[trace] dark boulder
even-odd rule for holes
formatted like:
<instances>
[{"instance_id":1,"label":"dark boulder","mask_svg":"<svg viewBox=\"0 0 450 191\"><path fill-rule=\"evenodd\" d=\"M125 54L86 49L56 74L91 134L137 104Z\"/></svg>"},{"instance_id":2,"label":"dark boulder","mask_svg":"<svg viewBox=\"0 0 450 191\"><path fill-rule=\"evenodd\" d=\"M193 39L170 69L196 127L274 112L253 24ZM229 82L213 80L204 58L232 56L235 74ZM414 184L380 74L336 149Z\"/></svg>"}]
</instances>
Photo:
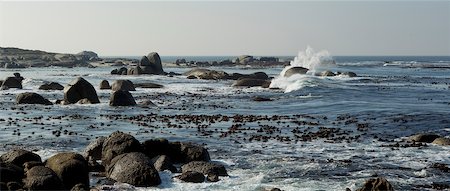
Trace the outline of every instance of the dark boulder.
<instances>
[{"instance_id":1,"label":"dark boulder","mask_svg":"<svg viewBox=\"0 0 450 191\"><path fill-rule=\"evenodd\" d=\"M192 171L199 172L207 175L210 174L214 174L220 176L228 176L227 172L224 166L223 165L210 162L200 161L193 161L186 164L181 167L183 173L185 172Z\"/></svg>"},{"instance_id":2,"label":"dark boulder","mask_svg":"<svg viewBox=\"0 0 450 191\"><path fill-rule=\"evenodd\" d=\"M24 92L26 93L21 93L17 95L16 99L16 103L19 104L38 104L46 105L50 105L54 104L47 99L36 93L30 92Z\"/></svg>"},{"instance_id":3,"label":"dark boulder","mask_svg":"<svg viewBox=\"0 0 450 191\"><path fill-rule=\"evenodd\" d=\"M188 78L190 78L189 76L193 76L199 79L212 80L229 79L229 75L226 72L213 70L197 68L195 69L193 69L184 73L183 75L188 76Z\"/></svg>"},{"instance_id":4,"label":"dark boulder","mask_svg":"<svg viewBox=\"0 0 450 191\"><path fill-rule=\"evenodd\" d=\"M183 162L198 161L210 161L210 156L206 148L203 147L199 145L191 143L182 142L180 147L182 155L183 155Z\"/></svg>"},{"instance_id":5,"label":"dark boulder","mask_svg":"<svg viewBox=\"0 0 450 191\"><path fill-rule=\"evenodd\" d=\"M99 89L111 89L111 87L108 81L107 80L103 80L100 82Z\"/></svg>"},{"instance_id":6,"label":"dark boulder","mask_svg":"<svg viewBox=\"0 0 450 191\"><path fill-rule=\"evenodd\" d=\"M169 142L165 139L152 139L146 141L142 144L145 154L150 157L154 157L160 155L166 155L170 158L172 162L177 163L184 163L192 161L210 161L210 157L207 149L199 145L187 142Z\"/></svg>"},{"instance_id":7,"label":"dark boulder","mask_svg":"<svg viewBox=\"0 0 450 191\"><path fill-rule=\"evenodd\" d=\"M394 191L394 190L392 186L386 179L382 177L380 177L376 178L370 179L366 181L362 188L357 189L356 191Z\"/></svg>"},{"instance_id":8,"label":"dark boulder","mask_svg":"<svg viewBox=\"0 0 450 191\"><path fill-rule=\"evenodd\" d=\"M25 164L24 163L32 161L42 162L40 156L36 154L29 151L24 150L20 149L16 149L8 152L2 155L1 156L1 160L4 162L11 163L21 167Z\"/></svg>"},{"instance_id":9,"label":"dark boulder","mask_svg":"<svg viewBox=\"0 0 450 191\"><path fill-rule=\"evenodd\" d=\"M142 69L142 73L145 74L151 74L162 75L166 73L163 71L162 64L159 54L155 52L151 52L153 53L150 53L146 56L144 56L141 58L140 65L139 65Z\"/></svg>"},{"instance_id":10,"label":"dark boulder","mask_svg":"<svg viewBox=\"0 0 450 191\"><path fill-rule=\"evenodd\" d=\"M237 80L233 85L233 86L250 87L261 87L267 84L268 82L270 85L270 81L259 79L245 78L244 78Z\"/></svg>"},{"instance_id":11,"label":"dark boulder","mask_svg":"<svg viewBox=\"0 0 450 191\"><path fill-rule=\"evenodd\" d=\"M151 158L152 158L156 157L160 155L164 155L168 154L169 147L169 143L167 139L166 139L160 138L162 139L153 139L147 140L142 143L143 152L148 156Z\"/></svg>"},{"instance_id":12,"label":"dark boulder","mask_svg":"<svg viewBox=\"0 0 450 191\"><path fill-rule=\"evenodd\" d=\"M132 152L119 155L112 160L110 164L107 168L107 177L112 179L118 182L127 183L136 186L148 187L149 186L158 186L161 182L158 172L155 169L150 159L145 154L137 152Z\"/></svg>"},{"instance_id":13,"label":"dark boulder","mask_svg":"<svg viewBox=\"0 0 450 191\"><path fill-rule=\"evenodd\" d=\"M435 139L440 137L439 135L431 134L418 134L416 135L411 136L408 138L412 141L417 142L421 142L432 143Z\"/></svg>"},{"instance_id":14,"label":"dark boulder","mask_svg":"<svg viewBox=\"0 0 450 191\"><path fill-rule=\"evenodd\" d=\"M440 137L438 138L437 138L431 143L434 144L445 146L450 145L450 138Z\"/></svg>"},{"instance_id":15,"label":"dark boulder","mask_svg":"<svg viewBox=\"0 0 450 191\"><path fill-rule=\"evenodd\" d=\"M102 154L102 150L103 144L106 139L107 138L102 136L100 137L99 137L93 141L89 143L89 144L85 149L83 155L87 160L91 158L91 159L96 160L101 160Z\"/></svg>"},{"instance_id":16,"label":"dark boulder","mask_svg":"<svg viewBox=\"0 0 450 191\"><path fill-rule=\"evenodd\" d=\"M125 67L120 67L122 68L112 70L111 73L113 75L127 75L127 73L128 69Z\"/></svg>"},{"instance_id":17,"label":"dark boulder","mask_svg":"<svg viewBox=\"0 0 450 191\"><path fill-rule=\"evenodd\" d=\"M336 76L336 74L330 71L323 71L322 73L321 71L321 76L326 77Z\"/></svg>"},{"instance_id":18,"label":"dark boulder","mask_svg":"<svg viewBox=\"0 0 450 191\"><path fill-rule=\"evenodd\" d=\"M185 182L200 183L201 183L205 181L205 177L202 173L193 171L186 171L188 172L184 172L180 175L179 175L175 177Z\"/></svg>"},{"instance_id":19,"label":"dark boulder","mask_svg":"<svg viewBox=\"0 0 450 191\"><path fill-rule=\"evenodd\" d=\"M14 181L19 182L22 180L24 173L23 169L20 167L16 165L10 163L0 162L0 182L5 182L5 183Z\"/></svg>"},{"instance_id":20,"label":"dark boulder","mask_svg":"<svg viewBox=\"0 0 450 191\"><path fill-rule=\"evenodd\" d=\"M106 138L103 144L102 151L102 163L104 166L108 166L112 159L117 156L126 153L135 152L139 152L142 150L139 141L137 140L132 136L128 134L122 132L116 131L110 135Z\"/></svg>"},{"instance_id":21,"label":"dark boulder","mask_svg":"<svg viewBox=\"0 0 450 191\"><path fill-rule=\"evenodd\" d=\"M2 86L3 87L7 89L12 88L22 89L22 80L18 79L20 78L14 77L8 77L3 81Z\"/></svg>"},{"instance_id":22,"label":"dark boulder","mask_svg":"<svg viewBox=\"0 0 450 191\"><path fill-rule=\"evenodd\" d=\"M64 88L64 86L63 86L58 83L54 82L49 82L51 83L46 83L40 86L39 89L42 90L63 90Z\"/></svg>"},{"instance_id":23,"label":"dark boulder","mask_svg":"<svg viewBox=\"0 0 450 191\"><path fill-rule=\"evenodd\" d=\"M63 186L61 180L60 180L55 172L49 168L42 166L35 166L26 172L26 178L23 180L24 184L24 188L28 190L62 190Z\"/></svg>"},{"instance_id":24,"label":"dark boulder","mask_svg":"<svg viewBox=\"0 0 450 191\"><path fill-rule=\"evenodd\" d=\"M177 172L177 170L175 166L173 165L171 161L167 155L159 155L161 156L154 157L152 160L152 162L154 166L157 171L161 171L168 170L172 172L173 173Z\"/></svg>"},{"instance_id":25,"label":"dark boulder","mask_svg":"<svg viewBox=\"0 0 450 191\"><path fill-rule=\"evenodd\" d=\"M83 78L79 77L69 83L64 89L64 102L68 104L77 103L79 100L87 98L92 104L100 103L95 88L87 81Z\"/></svg>"},{"instance_id":26,"label":"dark boulder","mask_svg":"<svg viewBox=\"0 0 450 191\"><path fill-rule=\"evenodd\" d=\"M63 183L65 189L71 189L75 185L81 183L89 186L89 176L88 163L82 155L72 152L65 152L63 153L59 153L49 158L46 162L46 166L54 171Z\"/></svg>"},{"instance_id":27,"label":"dark boulder","mask_svg":"<svg viewBox=\"0 0 450 191\"><path fill-rule=\"evenodd\" d=\"M140 66L135 66L137 67L132 67L128 69L127 70L127 75L138 75L143 74L143 70L142 69Z\"/></svg>"},{"instance_id":28,"label":"dark boulder","mask_svg":"<svg viewBox=\"0 0 450 191\"><path fill-rule=\"evenodd\" d=\"M111 96L110 99L109 105L112 106L132 106L136 105L136 103L133 97L130 92L123 90L117 90L119 91L114 91Z\"/></svg>"},{"instance_id":29,"label":"dark boulder","mask_svg":"<svg viewBox=\"0 0 450 191\"><path fill-rule=\"evenodd\" d=\"M284 76L285 77L289 77L295 74L305 74L309 71L308 70L307 68L299 67L293 67L289 68L289 69L285 71Z\"/></svg>"},{"instance_id":30,"label":"dark boulder","mask_svg":"<svg viewBox=\"0 0 450 191\"><path fill-rule=\"evenodd\" d=\"M129 80L117 80L113 82L111 90L113 91L123 90L128 91L135 91L135 87L133 83Z\"/></svg>"},{"instance_id":31,"label":"dark boulder","mask_svg":"<svg viewBox=\"0 0 450 191\"><path fill-rule=\"evenodd\" d=\"M230 78L228 79L236 80L245 78L252 79L256 79L267 80L269 78L267 74L263 72L257 72L250 74L246 74L234 73L228 77Z\"/></svg>"},{"instance_id":32,"label":"dark boulder","mask_svg":"<svg viewBox=\"0 0 450 191\"><path fill-rule=\"evenodd\" d=\"M254 96L253 101L262 102L268 101L272 101L272 99L264 97L256 96L258 97L255 97Z\"/></svg>"}]
</instances>

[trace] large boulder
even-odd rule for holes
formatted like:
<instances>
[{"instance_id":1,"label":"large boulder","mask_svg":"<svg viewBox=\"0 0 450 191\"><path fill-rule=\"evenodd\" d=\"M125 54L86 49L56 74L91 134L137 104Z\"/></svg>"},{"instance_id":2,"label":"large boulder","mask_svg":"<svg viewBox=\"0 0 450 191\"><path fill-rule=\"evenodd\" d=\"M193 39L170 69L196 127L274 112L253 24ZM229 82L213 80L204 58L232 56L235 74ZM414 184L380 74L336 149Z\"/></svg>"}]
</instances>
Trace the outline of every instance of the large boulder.
<instances>
[{"instance_id":1,"label":"large boulder","mask_svg":"<svg viewBox=\"0 0 450 191\"><path fill-rule=\"evenodd\" d=\"M164 86L159 84L148 82L144 82L146 83L139 83L135 84L135 87L144 88L163 88Z\"/></svg>"},{"instance_id":2,"label":"large boulder","mask_svg":"<svg viewBox=\"0 0 450 191\"><path fill-rule=\"evenodd\" d=\"M116 131L106 138L106 139L103 144L102 151L102 163L104 166L108 166L112 159L117 156L126 153L135 152L139 152L142 150L139 141L137 140L132 136L128 134L122 132Z\"/></svg>"},{"instance_id":3,"label":"large boulder","mask_svg":"<svg viewBox=\"0 0 450 191\"><path fill-rule=\"evenodd\" d=\"M412 136L411 137L410 135L409 140L416 142L421 142L432 143L435 139L440 137L439 135L431 134L417 134Z\"/></svg>"},{"instance_id":4,"label":"large boulder","mask_svg":"<svg viewBox=\"0 0 450 191\"><path fill-rule=\"evenodd\" d=\"M132 152L119 155L113 159L107 169L107 177L112 179L118 182L132 184L130 185L146 187L151 186L156 186L160 184L161 180L158 173L155 169L150 159L145 154L137 152Z\"/></svg>"},{"instance_id":5,"label":"large boulder","mask_svg":"<svg viewBox=\"0 0 450 191\"><path fill-rule=\"evenodd\" d=\"M169 149L169 143L167 139L160 138L162 139L153 139L147 140L142 143L143 152L148 156L151 158L156 157L160 155L164 155L168 154Z\"/></svg>"},{"instance_id":6,"label":"large boulder","mask_svg":"<svg viewBox=\"0 0 450 191\"><path fill-rule=\"evenodd\" d=\"M210 174L214 174L220 176L228 176L227 172L224 166L223 165L210 162L200 161L193 161L186 164L181 167L183 173L190 171L198 172L202 173L206 175Z\"/></svg>"},{"instance_id":7,"label":"large boulder","mask_svg":"<svg viewBox=\"0 0 450 191\"><path fill-rule=\"evenodd\" d=\"M103 80L100 82L99 89L111 89L111 87L108 81L107 80Z\"/></svg>"},{"instance_id":8,"label":"large boulder","mask_svg":"<svg viewBox=\"0 0 450 191\"><path fill-rule=\"evenodd\" d=\"M109 105L112 106L132 106L136 105L136 103L131 93L125 90L117 90L119 91L114 91L111 96L110 99Z\"/></svg>"},{"instance_id":9,"label":"large boulder","mask_svg":"<svg viewBox=\"0 0 450 191\"><path fill-rule=\"evenodd\" d=\"M129 80L118 80L114 81L111 87L112 91L124 90L127 91L135 91L135 87L133 83Z\"/></svg>"},{"instance_id":10,"label":"large boulder","mask_svg":"<svg viewBox=\"0 0 450 191\"><path fill-rule=\"evenodd\" d=\"M196 68L198 69L193 69L189 71L184 73L185 76L188 76L188 78L193 78L189 76L192 76L199 79L211 80L228 79L229 77L229 76L226 72L220 71L211 70L207 69L202 69Z\"/></svg>"},{"instance_id":11,"label":"large boulder","mask_svg":"<svg viewBox=\"0 0 450 191\"><path fill-rule=\"evenodd\" d=\"M8 77L3 81L2 85L2 89L3 88L9 89L7 88L13 88L22 89L22 80L20 78L14 77Z\"/></svg>"},{"instance_id":12,"label":"large boulder","mask_svg":"<svg viewBox=\"0 0 450 191\"><path fill-rule=\"evenodd\" d=\"M392 186L386 179L382 177L380 177L376 178L370 179L366 181L362 188L357 189L356 191L394 191L394 190Z\"/></svg>"},{"instance_id":13,"label":"large boulder","mask_svg":"<svg viewBox=\"0 0 450 191\"><path fill-rule=\"evenodd\" d=\"M445 146L450 145L450 138L440 137L438 138L437 138L431 143L434 144Z\"/></svg>"},{"instance_id":14,"label":"large boulder","mask_svg":"<svg viewBox=\"0 0 450 191\"><path fill-rule=\"evenodd\" d=\"M165 74L163 70L161 60L159 54L155 52L152 52L147 55L142 57L139 65L142 69L142 73L145 74L152 74L161 75Z\"/></svg>"},{"instance_id":15,"label":"large boulder","mask_svg":"<svg viewBox=\"0 0 450 191\"><path fill-rule=\"evenodd\" d=\"M185 182L200 183L201 183L205 181L205 177L202 173L198 172L190 171L186 171L188 172L185 172L180 175L179 175L175 177Z\"/></svg>"},{"instance_id":16,"label":"large boulder","mask_svg":"<svg viewBox=\"0 0 450 191\"><path fill-rule=\"evenodd\" d=\"M89 176L88 163L82 155L72 152L65 152L63 153L59 153L49 158L46 162L46 166L54 171L63 183L65 189L71 189L75 185L81 183L89 186Z\"/></svg>"},{"instance_id":17,"label":"large boulder","mask_svg":"<svg viewBox=\"0 0 450 191\"><path fill-rule=\"evenodd\" d=\"M42 90L63 90L64 88L64 86L63 86L58 83L54 82L49 82L51 83L46 83L40 86L39 89Z\"/></svg>"},{"instance_id":18,"label":"large boulder","mask_svg":"<svg viewBox=\"0 0 450 191\"><path fill-rule=\"evenodd\" d=\"M89 143L89 144L85 149L83 155L86 159L92 158L90 159L94 160L100 160L102 156L102 150L103 144L106 139L107 138L102 136L100 137L99 137L93 141Z\"/></svg>"},{"instance_id":19,"label":"large boulder","mask_svg":"<svg viewBox=\"0 0 450 191\"><path fill-rule=\"evenodd\" d=\"M2 182L6 183L16 181L14 182L19 182L22 180L24 173L23 169L20 167L11 163L0 162L0 182Z\"/></svg>"},{"instance_id":20,"label":"large boulder","mask_svg":"<svg viewBox=\"0 0 450 191\"><path fill-rule=\"evenodd\" d=\"M24 188L27 190L62 190L63 186L61 180L60 180L55 172L49 168L42 166L35 166L26 172L26 178L23 180L24 184Z\"/></svg>"},{"instance_id":21,"label":"large boulder","mask_svg":"<svg viewBox=\"0 0 450 191\"><path fill-rule=\"evenodd\" d=\"M308 70L307 68L299 67L293 67L289 68L289 69L285 71L284 76L285 77L289 77L295 74L305 74L309 71Z\"/></svg>"},{"instance_id":22,"label":"large boulder","mask_svg":"<svg viewBox=\"0 0 450 191\"><path fill-rule=\"evenodd\" d=\"M270 85L270 81L266 80L259 79L247 78L243 78L238 80L232 85L234 86L251 87L265 87L269 85Z\"/></svg>"},{"instance_id":23,"label":"large boulder","mask_svg":"<svg viewBox=\"0 0 450 191\"><path fill-rule=\"evenodd\" d=\"M36 154L29 151L24 150L20 149L16 149L8 152L0 156L1 160L1 161L14 164L20 167L21 167L25 164L24 163L32 161L42 162L40 156Z\"/></svg>"},{"instance_id":24,"label":"large boulder","mask_svg":"<svg viewBox=\"0 0 450 191\"><path fill-rule=\"evenodd\" d=\"M112 70L111 73L113 75L127 75L128 69L125 67L120 67L122 68Z\"/></svg>"},{"instance_id":25,"label":"large boulder","mask_svg":"<svg viewBox=\"0 0 450 191\"><path fill-rule=\"evenodd\" d=\"M26 93L21 93L16 96L16 103L19 104L37 104L48 105L52 105L52 102L38 94L33 92L24 92Z\"/></svg>"},{"instance_id":26,"label":"large boulder","mask_svg":"<svg viewBox=\"0 0 450 191\"><path fill-rule=\"evenodd\" d=\"M263 80L267 80L269 78L267 74L263 72L256 72L252 74L246 74L234 73L228 77L230 78L228 79L236 80L244 78L259 79Z\"/></svg>"},{"instance_id":27,"label":"large boulder","mask_svg":"<svg viewBox=\"0 0 450 191\"><path fill-rule=\"evenodd\" d=\"M95 88L87 81L83 78L82 77L78 77L69 83L64 89L64 102L69 104L76 103L80 100L85 98L89 100L91 104L92 103L94 104L96 103L100 103Z\"/></svg>"}]
</instances>

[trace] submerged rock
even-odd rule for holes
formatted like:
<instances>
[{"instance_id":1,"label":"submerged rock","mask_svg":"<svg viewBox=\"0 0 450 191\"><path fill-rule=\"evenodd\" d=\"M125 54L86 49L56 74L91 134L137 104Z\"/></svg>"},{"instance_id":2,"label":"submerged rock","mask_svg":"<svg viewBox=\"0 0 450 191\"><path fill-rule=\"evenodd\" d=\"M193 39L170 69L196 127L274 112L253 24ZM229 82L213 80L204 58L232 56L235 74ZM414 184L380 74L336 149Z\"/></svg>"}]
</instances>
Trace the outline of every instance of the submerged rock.
<instances>
[{"instance_id":1,"label":"submerged rock","mask_svg":"<svg viewBox=\"0 0 450 191\"><path fill-rule=\"evenodd\" d=\"M321 71L321 76L325 76L323 77L327 76L329 77L332 76L336 76L336 74L330 71L323 71L322 73Z\"/></svg>"},{"instance_id":2,"label":"submerged rock","mask_svg":"<svg viewBox=\"0 0 450 191\"><path fill-rule=\"evenodd\" d=\"M21 93L17 95L16 99L16 103L19 104L38 104L46 105L50 105L54 104L47 99L36 93L30 92L24 92L26 93Z\"/></svg>"},{"instance_id":3,"label":"submerged rock","mask_svg":"<svg viewBox=\"0 0 450 191\"><path fill-rule=\"evenodd\" d=\"M284 73L284 77L289 77L295 74L305 74L309 71L308 70L307 68L299 67L293 67L291 68L285 71L287 72Z\"/></svg>"},{"instance_id":4,"label":"submerged rock","mask_svg":"<svg viewBox=\"0 0 450 191\"><path fill-rule=\"evenodd\" d=\"M144 187L151 186L156 186L160 184L161 180L158 173L153 166L150 159L145 154L137 152L132 152L119 155L113 159L107 169L107 177L117 181L118 182L127 183L136 186L140 186Z\"/></svg>"},{"instance_id":5,"label":"submerged rock","mask_svg":"<svg viewBox=\"0 0 450 191\"><path fill-rule=\"evenodd\" d=\"M210 174L214 174L220 176L228 176L227 172L224 166L223 165L210 162L202 161L193 161L186 164L181 167L183 173L190 171L199 172L207 175Z\"/></svg>"},{"instance_id":6,"label":"submerged rock","mask_svg":"<svg viewBox=\"0 0 450 191\"><path fill-rule=\"evenodd\" d=\"M184 172L180 175L175 177L185 182L200 183L204 182L205 181L205 177L202 173L198 172L190 171L186 171L188 172Z\"/></svg>"},{"instance_id":7,"label":"submerged rock","mask_svg":"<svg viewBox=\"0 0 450 191\"><path fill-rule=\"evenodd\" d=\"M40 86L39 89L42 90L63 90L64 88L65 87L60 84L55 82L49 82L51 83L46 83Z\"/></svg>"},{"instance_id":8,"label":"submerged rock","mask_svg":"<svg viewBox=\"0 0 450 191\"><path fill-rule=\"evenodd\" d=\"M247 78L243 78L236 81L233 85L233 86L250 87L259 87L257 86L264 87L262 86L267 87L270 85L270 81L266 80L258 79Z\"/></svg>"},{"instance_id":9,"label":"submerged rock","mask_svg":"<svg viewBox=\"0 0 450 191\"><path fill-rule=\"evenodd\" d=\"M79 77L69 83L64 89L64 101L66 104L70 104L77 103L79 100L84 99L88 99L92 104L100 103L96 92L94 87L87 81L83 78Z\"/></svg>"},{"instance_id":10,"label":"submerged rock","mask_svg":"<svg viewBox=\"0 0 450 191\"><path fill-rule=\"evenodd\" d=\"M144 83L141 83L135 84L135 87L144 88L163 88L164 86L159 84L148 82Z\"/></svg>"}]
</instances>

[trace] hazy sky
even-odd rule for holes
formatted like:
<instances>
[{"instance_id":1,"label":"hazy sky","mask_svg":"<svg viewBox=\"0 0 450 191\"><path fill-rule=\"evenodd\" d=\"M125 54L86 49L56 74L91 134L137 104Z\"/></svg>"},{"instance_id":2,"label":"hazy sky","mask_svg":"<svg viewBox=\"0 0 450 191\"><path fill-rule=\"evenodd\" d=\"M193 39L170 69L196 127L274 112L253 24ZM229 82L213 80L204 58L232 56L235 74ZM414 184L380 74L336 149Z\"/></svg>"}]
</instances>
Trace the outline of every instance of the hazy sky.
<instances>
[{"instance_id":1,"label":"hazy sky","mask_svg":"<svg viewBox=\"0 0 450 191\"><path fill-rule=\"evenodd\" d=\"M314 2L297 1L281 2L238 2L234 1L224 2L146 2L141 1L129 2L88 2L5 2L0 0L0 46L43 50L56 52L75 53L85 50L92 50L103 56L144 55L155 50L162 55L239 55L243 54L258 55L295 55L309 45L318 50L326 49L333 55L450 55L450 1L431 2L427 1L415 2L366 1L360 2L326 1Z\"/></svg>"}]
</instances>

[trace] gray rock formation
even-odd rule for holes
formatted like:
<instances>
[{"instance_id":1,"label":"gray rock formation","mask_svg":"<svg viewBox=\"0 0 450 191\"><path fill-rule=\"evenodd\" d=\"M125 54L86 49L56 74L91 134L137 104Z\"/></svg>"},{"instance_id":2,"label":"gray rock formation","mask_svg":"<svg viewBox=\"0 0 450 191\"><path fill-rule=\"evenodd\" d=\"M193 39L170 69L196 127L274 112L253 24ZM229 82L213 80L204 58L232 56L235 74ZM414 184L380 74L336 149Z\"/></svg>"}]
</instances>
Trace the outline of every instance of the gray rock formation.
<instances>
[{"instance_id":1,"label":"gray rock formation","mask_svg":"<svg viewBox=\"0 0 450 191\"><path fill-rule=\"evenodd\" d=\"M48 105L52 105L52 103L47 99L36 93L32 92L24 92L26 93L21 93L16 96L16 103L19 104L37 104Z\"/></svg>"},{"instance_id":2,"label":"gray rock formation","mask_svg":"<svg viewBox=\"0 0 450 191\"><path fill-rule=\"evenodd\" d=\"M125 90L116 90L118 91L114 91L111 96L110 99L109 105L112 106L132 106L136 105L136 103L131 93Z\"/></svg>"},{"instance_id":3,"label":"gray rock formation","mask_svg":"<svg viewBox=\"0 0 450 191\"><path fill-rule=\"evenodd\" d=\"M78 77L69 83L64 89L64 102L67 104L71 104L76 103L80 100L85 98L89 100L91 104L100 103L95 88L87 81L83 78L82 77Z\"/></svg>"}]
</instances>

